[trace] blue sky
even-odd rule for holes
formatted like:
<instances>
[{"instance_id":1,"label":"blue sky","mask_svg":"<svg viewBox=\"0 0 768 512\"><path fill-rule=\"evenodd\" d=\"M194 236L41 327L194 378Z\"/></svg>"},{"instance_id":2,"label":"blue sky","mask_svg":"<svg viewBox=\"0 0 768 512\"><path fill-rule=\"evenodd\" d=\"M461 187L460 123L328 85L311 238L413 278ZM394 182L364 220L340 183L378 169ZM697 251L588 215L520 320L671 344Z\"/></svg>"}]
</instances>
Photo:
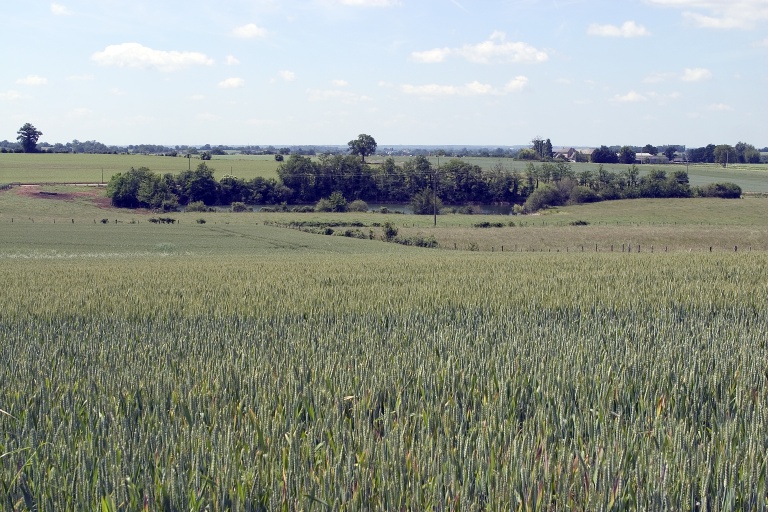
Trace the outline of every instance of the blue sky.
<instances>
[{"instance_id":1,"label":"blue sky","mask_svg":"<svg viewBox=\"0 0 768 512\"><path fill-rule=\"evenodd\" d=\"M0 79L0 139L14 140L19 126L29 121L44 133L40 141L96 140L108 144L343 144L365 132L375 137L380 146L401 144L506 146L529 143L536 135L551 139L554 145L685 144L689 147L743 141L762 147L768 145L768 0L223 0L219 2L196 0L58 0L54 3L34 0L7 6L0 41L4 49Z\"/></svg>"}]
</instances>

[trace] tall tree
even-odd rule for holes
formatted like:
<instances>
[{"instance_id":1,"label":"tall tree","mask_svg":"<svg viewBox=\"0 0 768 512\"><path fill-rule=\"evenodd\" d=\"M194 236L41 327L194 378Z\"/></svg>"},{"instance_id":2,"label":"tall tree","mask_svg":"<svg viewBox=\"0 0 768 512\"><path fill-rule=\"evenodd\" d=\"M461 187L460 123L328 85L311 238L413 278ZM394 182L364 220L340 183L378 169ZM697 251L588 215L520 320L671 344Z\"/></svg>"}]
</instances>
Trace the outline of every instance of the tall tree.
<instances>
[{"instance_id":1,"label":"tall tree","mask_svg":"<svg viewBox=\"0 0 768 512\"><path fill-rule=\"evenodd\" d=\"M650 154L654 156L658 154L658 148L650 144L646 144L643 149L643 151Z\"/></svg>"},{"instance_id":2,"label":"tall tree","mask_svg":"<svg viewBox=\"0 0 768 512\"><path fill-rule=\"evenodd\" d=\"M669 146L668 146L664 149L663 153L671 163L674 159L675 155L677 151L677 146L671 145Z\"/></svg>"},{"instance_id":3,"label":"tall tree","mask_svg":"<svg viewBox=\"0 0 768 512\"><path fill-rule=\"evenodd\" d=\"M375 154L377 146L375 139L371 136L366 134L360 134L357 139L351 140L348 144L350 153L354 155L360 155L363 163L365 162L365 157L371 155Z\"/></svg>"},{"instance_id":4,"label":"tall tree","mask_svg":"<svg viewBox=\"0 0 768 512\"><path fill-rule=\"evenodd\" d=\"M37 142L42 133L30 123L26 123L18 130L17 135L18 133L17 139L22 146L25 153L31 153L36 151Z\"/></svg>"},{"instance_id":5,"label":"tall tree","mask_svg":"<svg viewBox=\"0 0 768 512\"><path fill-rule=\"evenodd\" d=\"M618 163L619 159L617 154L612 150L606 146L603 145L596 149L592 152L591 157L592 162L597 163Z\"/></svg>"},{"instance_id":6,"label":"tall tree","mask_svg":"<svg viewBox=\"0 0 768 512\"><path fill-rule=\"evenodd\" d=\"M621 146L619 154L619 159L621 163L630 164L634 163L636 156L636 152L631 147L627 146Z\"/></svg>"},{"instance_id":7,"label":"tall tree","mask_svg":"<svg viewBox=\"0 0 768 512\"><path fill-rule=\"evenodd\" d=\"M735 148L729 145L719 145L714 148L714 161L724 166L737 162L737 153Z\"/></svg>"}]
</instances>

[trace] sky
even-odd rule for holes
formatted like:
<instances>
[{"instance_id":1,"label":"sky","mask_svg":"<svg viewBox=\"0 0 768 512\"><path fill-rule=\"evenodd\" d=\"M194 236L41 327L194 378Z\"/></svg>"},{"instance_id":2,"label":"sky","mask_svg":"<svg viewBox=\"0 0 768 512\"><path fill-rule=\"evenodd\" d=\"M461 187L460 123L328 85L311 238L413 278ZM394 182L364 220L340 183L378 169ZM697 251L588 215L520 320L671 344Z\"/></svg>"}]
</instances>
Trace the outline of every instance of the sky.
<instances>
[{"instance_id":1,"label":"sky","mask_svg":"<svg viewBox=\"0 0 768 512\"><path fill-rule=\"evenodd\" d=\"M363 132L372 135L380 145L482 145L498 147L527 144L535 137L550 138L554 146L645 145L685 144L689 147L745 141L760 148L768 145L768 0L219 0L59 0L52 2L34 0L6 6L0 39L0 139L15 140L17 130L28 121L44 133L39 142L97 141L110 145L147 144L182 145L343 145Z\"/></svg>"}]
</instances>

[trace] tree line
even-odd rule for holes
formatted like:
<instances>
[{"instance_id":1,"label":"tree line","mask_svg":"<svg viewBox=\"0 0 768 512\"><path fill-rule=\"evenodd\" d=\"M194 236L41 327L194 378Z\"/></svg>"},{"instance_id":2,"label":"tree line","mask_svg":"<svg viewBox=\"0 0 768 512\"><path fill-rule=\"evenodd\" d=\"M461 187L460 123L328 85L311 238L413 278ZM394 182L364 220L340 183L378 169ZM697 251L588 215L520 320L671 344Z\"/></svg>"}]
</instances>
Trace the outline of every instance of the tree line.
<instances>
[{"instance_id":1,"label":"tree line","mask_svg":"<svg viewBox=\"0 0 768 512\"><path fill-rule=\"evenodd\" d=\"M708 196L715 197L741 197L741 188L734 184L719 184L702 187L691 187L685 170L666 171L654 169L641 177L639 167L633 165L623 172L611 172L600 166L595 170L574 171L570 163L561 161L529 163L524 171L511 170L498 162L490 171L459 159L452 159L437 168L425 157L418 156L398 165L392 157L377 165L370 165L353 155L323 155L315 159L300 155L292 155L278 166L278 179L258 177L247 180L227 174L217 181L214 177L215 170L202 161L195 169L174 174L158 174L145 167L113 175L107 187L107 193L116 207L143 208L170 211L195 203L207 206L241 204L284 205L295 204L326 206L331 198L334 205L356 200L365 202L411 204L415 213L431 213L436 205L474 205L503 204L514 205L518 213L535 211L545 207L616 199Z\"/></svg>"}]
</instances>

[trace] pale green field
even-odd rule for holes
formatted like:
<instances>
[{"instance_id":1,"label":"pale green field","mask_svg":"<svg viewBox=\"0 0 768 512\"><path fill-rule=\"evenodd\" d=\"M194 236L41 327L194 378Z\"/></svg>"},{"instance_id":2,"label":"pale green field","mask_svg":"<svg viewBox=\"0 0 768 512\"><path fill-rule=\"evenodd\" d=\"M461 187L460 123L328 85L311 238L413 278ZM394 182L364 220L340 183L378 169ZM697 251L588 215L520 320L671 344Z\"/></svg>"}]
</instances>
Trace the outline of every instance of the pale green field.
<instances>
[{"instance_id":1,"label":"pale green field","mask_svg":"<svg viewBox=\"0 0 768 512\"><path fill-rule=\"evenodd\" d=\"M169 173L176 174L189 168L194 168L202 162L198 159L192 158L135 155L47 154L24 154L9 153L0 155L0 184L11 183L107 183L113 174L126 171L132 168L147 167L157 173ZM245 179L249 179L257 176L276 177L275 171L278 165L273 156L254 156L234 158L222 156L214 158L207 162L208 166L216 170L215 177L220 178L226 174L232 174Z\"/></svg>"},{"instance_id":2,"label":"pale green field","mask_svg":"<svg viewBox=\"0 0 768 512\"><path fill-rule=\"evenodd\" d=\"M103 169L103 181L107 183L113 174L144 166L158 173L177 173L189 167L196 167L202 161L188 158L135 155L38 154L9 154L0 154L0 183L101 183ZM727 170L718 165L692 165L687 167L679 165L644 166L639 166L642 174L654 168L670 171L687 168L691 185L703 185L708 183L728 181L738 184L745 192L758 193L768 193L768 165L731 166ZM279 164L272 155L226 155L216 156L206 163L216 171L214 176L219 179L227 173L247 180L258 176L277 178L276 170ZM487 170L500 163L507 170L524 171L528 162L505 159L468 157L463 160ZM597 170L597 164L581 163L572 165L574 171ZM604 166L610 172L622 172L628 168L625 164ZM374 164L385 160L381 155L368 158ZM409 158L397 156L396 161L402 163ZM433 166L437 167L437 157L430 157ZM441 163L447 162L449 158L440 158Z\"/></svg>"}]
</instances>

